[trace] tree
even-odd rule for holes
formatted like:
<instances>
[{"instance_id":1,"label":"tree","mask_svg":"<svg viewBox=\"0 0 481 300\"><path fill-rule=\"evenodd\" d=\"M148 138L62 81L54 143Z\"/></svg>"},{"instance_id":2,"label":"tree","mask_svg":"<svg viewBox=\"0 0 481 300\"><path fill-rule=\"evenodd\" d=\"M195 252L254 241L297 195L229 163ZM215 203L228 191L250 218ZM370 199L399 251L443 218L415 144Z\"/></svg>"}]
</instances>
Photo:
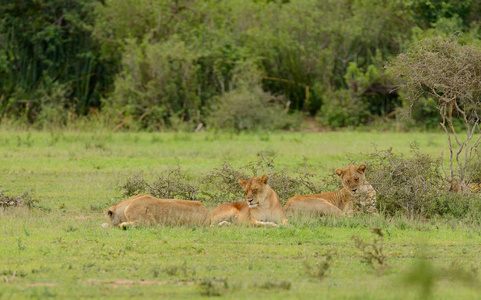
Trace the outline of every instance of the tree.
<instances>
[{"instance_id":1,"label":"tree","mask_svg":"<svg viewBox=\"0 0 481 300\"><path fill-rule=\"evenodd\" d=\"M464 192L469 181L468 167L472 161L473 155L481 140L480 118L481 94L481 46L473 44L462 45L457 38L447 39L438 37L434 38L426 38L412 45L409 51L400 55L388 68L393 73L394 77L401 80L399 87L407 90L407 99L411 102L409 108L423 96L431 97L437 101L439 110L442 120L440 124L446 133L449 144L450 156L450 165L449 174L445 171L445 176L452 188L456 178L460 187L459 191ZM453 124L453 117L458 117L463 123L462 128ZM454 160L457 165L457 174L455 177ZM459 133L464 130L465 136ZM460 149L453 149L457 145Z\"/></svg>"}]
</instances>

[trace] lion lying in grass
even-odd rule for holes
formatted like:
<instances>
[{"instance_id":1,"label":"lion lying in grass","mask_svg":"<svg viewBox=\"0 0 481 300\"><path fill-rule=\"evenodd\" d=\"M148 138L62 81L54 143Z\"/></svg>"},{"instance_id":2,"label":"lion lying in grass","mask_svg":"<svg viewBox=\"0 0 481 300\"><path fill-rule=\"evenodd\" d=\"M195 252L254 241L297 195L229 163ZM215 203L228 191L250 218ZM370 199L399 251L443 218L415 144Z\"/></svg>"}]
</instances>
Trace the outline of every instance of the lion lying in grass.
<instances>
[{"instance_id":1,"label":"lion lying in grass","mask_svg":"<svg viewBox=\"0 0 481 300\"><path fill-rule=\"evenodd\" d=\"M351 165L343 169L336 169L335 172L341 179L343 185L342 189L338 191L306 195L296 195L288 200L284 207L285 215L291 215L296 213L319 216L330 215L340 216L344 213L351 214L353 209L353 198L359 199L359 203L362 210L373 214L376 210L376 193L374 189L365 179L365 171L367 167L364 163L358 166Z\"/></svg>"},{"instance_id":2,"label":"lion lying in grass","mask_svg":"<svg viewBox=\"0 0 481 300\"><path fill-rule=\"evenodd\" d=\"M239 179L238 181L245 193L246 201L242 202L224 203L210 212L210 225L217 225L230 224L230 221L257 226L270 226L277 227L281 224L287 227L288 223L277 194L268 184L268 175L264 174L261 178L254 177L247 180Z\"/></svg>"},{"instance_id":3,"label":"lion lying in grass","mask_svg":"<svg viewBox=\"0 0 481 300\"><path fill-rule=\"evenodd\" d=\"M103 227L111 227L118 226L123 229L129 226L135 226L140 224L147 225L161 224L162 225L198 225L205 224L208 220L209 213L206 207L199 201L194 201L170 199L161 199L145 194L141 194L128 199L125 199L105 210L104 213L109 223L102 224Z\"/></svg>"}]
</instances>

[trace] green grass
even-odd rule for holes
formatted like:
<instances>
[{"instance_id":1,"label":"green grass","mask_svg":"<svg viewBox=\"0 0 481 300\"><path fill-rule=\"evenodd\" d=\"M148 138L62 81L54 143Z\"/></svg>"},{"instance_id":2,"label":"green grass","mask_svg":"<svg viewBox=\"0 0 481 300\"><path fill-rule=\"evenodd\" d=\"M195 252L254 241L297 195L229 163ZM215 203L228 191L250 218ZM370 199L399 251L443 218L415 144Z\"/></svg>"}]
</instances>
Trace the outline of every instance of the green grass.
<instances>
[{"instance_id":1,"label":"green grass","mask_svg":"<svg viewBox=\"0 0 481 300\"><path fill-rule=\"evenodd\" d=\"M5 299L58 297L63 298L197 298L220 294L227 298L309 298L401 299L418 297L421 292L420 286L406 283L405 277L415 268L419 257L425 257L435 271L432 287L432 298L476 298L480 289L462 276L447 276L456 264L479 283L481 227L457 220L412 221L399 217L388 220L367 215L344 219L292 220L292 227L275 229L271 228L229 227L224 228L174 227L137 228L125 231L101 228L103 209L122 198L119 185L134 174L141 172L146 176L154 176L163 170L179 166L196 182L202 175L226 161L237 167L257 159L257 154L262 151L277 152L277 166L297 169L304 163L312 164L311 171L323 176L348 163L346 153L373 152L372 142L382 149L392 147L395 151L407 153L411 142L418 141L421 152L438 155L448 147L443 134L421 133L363 133L347 132L319 133L225 134L69 132L19 132L0 130L0 189L10 196L32 188L40 200L41 209L28 210L23 208L0 211L0 297ZM352 237L356 235L367 241L373 241L372 227L381 227L385 235L384 250L389 268L380 271L361 262L361 253L354 245ZM325 261L328 254L332 256L326 276L321 279L310 277L304 264L315 266Z\"/></svg>"}]
</instances>

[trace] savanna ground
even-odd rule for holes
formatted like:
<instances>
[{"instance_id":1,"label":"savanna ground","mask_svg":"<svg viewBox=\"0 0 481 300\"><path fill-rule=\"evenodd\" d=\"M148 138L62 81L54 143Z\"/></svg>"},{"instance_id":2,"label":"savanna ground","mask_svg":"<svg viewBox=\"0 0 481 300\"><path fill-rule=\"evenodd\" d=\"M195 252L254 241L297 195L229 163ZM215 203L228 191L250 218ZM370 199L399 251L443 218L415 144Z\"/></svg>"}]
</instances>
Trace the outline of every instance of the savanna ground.
<instances>
[{"instance_id":1,"label":"savanna ground","mask_svg":"<svg viewBox=\"0 0 481 300\"><path fill-rule=\"evenodd\" d=\"M0 133L0 190L9 195L17 195L32 189L39 200L35 209L11 208L0 211L0 298L10 299L59 297L65 298L198 298L218 295L228 298L317 298L399 299L432 296L436 298L476 298L480 291L478 269L481 264L481 227L463 220L435 218L428 220L408 220L403 217L386 218L363 215L344 219L291 220L292 226L285 228L254 228L239 226L217 228L191 227L165 227L137 228L129 230L105 229L100 226L104 221L102 210L123 198L119 187L128 178L139 173L151 178L163 170L180 166L195 184L203 174L227 161L235 167L256 159L259 152L276 152L277 164L295 170L307 164L311 171L323 176L349 164L346 153L371 152L373 143L382 149L393 147L397 152L409 153L409 143L416 141L421 152L437 156L448 149L444 134L422 133L359 133L355 132L226 134L222 133L126 133L61 131L45 132L19 132L2 129ZM384 237L385 265L381 266L375 262L371 265L362 262L363 252L355 247L353 235L369 243L377 238L371 228L381 227ZM214 203L205 203L210 209Z\"/></svg>"}]
</instances>

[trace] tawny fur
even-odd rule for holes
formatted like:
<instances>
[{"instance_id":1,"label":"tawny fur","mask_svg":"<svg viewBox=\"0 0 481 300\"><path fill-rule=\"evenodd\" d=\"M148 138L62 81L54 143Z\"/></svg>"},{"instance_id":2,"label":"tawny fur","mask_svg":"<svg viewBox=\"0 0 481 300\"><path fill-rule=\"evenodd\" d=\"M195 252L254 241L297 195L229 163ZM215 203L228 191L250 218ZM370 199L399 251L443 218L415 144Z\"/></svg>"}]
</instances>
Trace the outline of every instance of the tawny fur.
<instances>
[{"instance_id":1,"label":"tawny fur","mask_svg":"<svg viewBox=\"0 0 481 300\"><path fill-rule=\"evenodd\" d=\"M365 179L366 164L362 164L358 166L351 165L343 169L336 169L336 173L340 178L344 187L338 191L306 195L296 195L288 200L284 207L285 215L302 214L313 215L317 216L332 215L338 216L344 214L350 214L353 210L353 198L359 199L359 203L362 210L373 213L375 212L376 194L374 189Z\"/></svg>"},{"instance_id":2,"label":"tawny fur","mask_svg":"<svg viewBox=\"0 0 481 300\"><path fill-rule=\"evenodd\" d=\"M104 211L104 213L108 221L103 227L110 227L119 226L124 229L127 226L135 226L139 224L150 225L158 224L167 225L196 225L207 224L209 212L206 207L199 201L194 201L171 199L160 199L149 195L142 194L123 200Z\"/></svg>"},{"instance_id":3,"label":"tawny fur","mask_svg":"<svg viewBox=\"0 0 481 300\"><path fill-rule=\"evenodd\" d=\"M264 174L262 178L254 177L248 180L239 179L239 184L243 187L246 198L246 202L236 202L223 204L211 211L210 216L210 225L217 225L232 222L257 226L278 226L279 224L287 226L288 222L286 218L277 194L268 184L268 175Z\"/></svg>"}]
</instances>

